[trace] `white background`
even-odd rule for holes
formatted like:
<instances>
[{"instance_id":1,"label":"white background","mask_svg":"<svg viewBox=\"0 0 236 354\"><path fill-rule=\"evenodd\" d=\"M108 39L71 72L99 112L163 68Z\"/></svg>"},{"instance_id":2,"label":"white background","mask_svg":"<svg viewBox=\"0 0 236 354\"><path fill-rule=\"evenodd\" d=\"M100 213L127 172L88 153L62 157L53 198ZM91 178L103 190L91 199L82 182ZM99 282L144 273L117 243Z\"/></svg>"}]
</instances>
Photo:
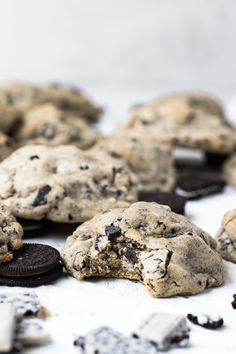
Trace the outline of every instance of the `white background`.
<instances>
[{"instance_id":1,"label":"white background","mask_svg":"<svg viewBox=\"0 0 236 354\"><path fill-rule=\"evenodd\" d=\"M106 112L100 128L107 132L114 128L118 121L126 119L128 108L134 103L147 100L158 94L175 90L194 88L210 91L220 96L225 102L229 102L230 117L233 122L236 118L236 105L232 99L236 91L236 0L46 0L0 0L0 82L22 80L32 82L58 81L76 84L87 89L98 102L105 106ZM189 312L220 312L225 320L225 328L218 332L213 332L192 326L190 349L172 351L179 354L186 353L199 353L220 354L236 352L236 312L231 307L232 294L236 292L236 266L225 262L228 274L225 286L207 291L200 295L187 298L178 297L171 299L153 299L147 294L143 285L123 280L108 280L79 282L71 278L62 279L52 286L41 287L36 290L53 314L48 323L54 342L51 346L32 350L31 354L64 353L74 353L72 342L75 335L84 333L88 330L100 324L110 324L127 334L144 317L154 310L170 311L185 314ZM187 215L199 226L214 235L219 227L224 212L235 207L236 192L228 187L225 194L189 203L187 207ZM38 240L53 245L59 248L63 245L66 233L62 234L57 233Z\"/></svg>"}]
</instances>

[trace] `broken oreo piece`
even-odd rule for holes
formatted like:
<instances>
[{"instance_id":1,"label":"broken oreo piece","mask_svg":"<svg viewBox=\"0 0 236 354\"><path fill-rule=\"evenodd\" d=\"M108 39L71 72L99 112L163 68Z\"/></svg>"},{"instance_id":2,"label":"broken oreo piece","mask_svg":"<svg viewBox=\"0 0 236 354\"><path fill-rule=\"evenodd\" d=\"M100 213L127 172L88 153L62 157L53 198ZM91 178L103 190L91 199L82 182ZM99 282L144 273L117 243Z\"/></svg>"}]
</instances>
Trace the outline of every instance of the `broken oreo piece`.
<instances>
[{"instance_id":1,"label":"broken oreo piece","mask_svg":"<svg viewBox=\"0 0 236 354\"><path fill-rule=\"evenodd\" d=\"M109 226L107 226L105 231L107 236L108 236L108 239L111 240L114 238L119 237L121 234L121 228L119 226L111 225Z\"/></svg>"},{"instance_id":2,"label":"broken oreo piece","mask_svg":"<svg viewBox=\"0 0 236 354\"><path fill-rule=\"evenodd\" d=\"M39 236L46 232L52 224L49 220L45 219L39 220L29 220L25 219L17 218L18 222L20 223L23 228L24 232L24 238L28 238L35 237Z\"/></svg>"},{"instance_id":3,"label":"broken oreo piece","mask_svg":"<svg viewBox=\"0 0 236 354\"><path fill-rule=\"evenodd\" d=\"M56 280L61 276L63 272L63 268L62 264L59 263L57 267L45 273L32 276L22 277L9 277L0 275L0 286L8 286L12 287L16 286L21 287L27 287L32 288L30 287L35 287L49 283L50 283Z\"/></svg>"},{"instance_id":4,"label":"broken oreo piece","mask_svg":"<svg viewBox=\"0 0 236 354\"><path fill-rule=\"evenodd\" d=\"M199 173L201 174L194 173L190 173L182 176L177 180L176 187L176 193L181 196L189 200L199 199L200 198L219 193L223 190L226 184L225 180L223 178L220 174L214 173Z\"/></svg>"},{"instance_id":5,"label":"broken oreo piece","mask_svg":"<svg viewBox=\"0 0 236 354\"><path fill-rule=\"evenodd\" d=\"M219 328L223 326L224 322L223 318L222 318L219 316L212 316L201 314L197 315L189 314L187 316L188 320L194 324L202 327L208 329L214 330Z\"/></svg>"},{"instance_id":6,"label":"broken oreo piece","mask_svg":"<svg viewBox=\"0 0 236 354\"><path fill-rule=\"evenodd\" d=\"M167 205L170 207L173 212L184 215L186 202L186 198L185 198L174 193L168 193L157 191L149 191L151 192L144 191L140 191L139 194L139 201L154 202L156 202L160 204Z\"/></svg>"},{"instance_id":7,"label":"broken oreo piece","mask_svg":"<svg viewBox=\"0 0 236 354\"><path fill-rule=\"evenodd\" d=\"M54 248L50 246L41 244L29 244L25 243L21 249L14 251L14 259L10 262L0 265L0 275L6 277L24 277L33 276L47 272L57 267L60 263L60 253Z\"/></svg>"},{"instance_id":8,"label":"broken oreo piece","mask_svg":"<svg viewBox=\"0 0 236 354\"><path fill-rule=\"evenodd\" d=\"M236 310L236 294L234 294L233 297L234 300L231 302L231 304L234 310L235 308Z\"/></svg>"}]
</instances>

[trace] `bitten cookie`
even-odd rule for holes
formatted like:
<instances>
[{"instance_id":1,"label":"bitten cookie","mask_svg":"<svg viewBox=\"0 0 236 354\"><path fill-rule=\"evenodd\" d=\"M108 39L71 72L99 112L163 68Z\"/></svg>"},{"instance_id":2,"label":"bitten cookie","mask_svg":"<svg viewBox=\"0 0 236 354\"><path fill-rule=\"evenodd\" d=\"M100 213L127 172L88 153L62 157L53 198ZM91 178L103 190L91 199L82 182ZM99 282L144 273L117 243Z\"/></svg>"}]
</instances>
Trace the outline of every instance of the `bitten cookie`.
<instances>
[{"instance_id":1,"label":"bitten cookie","mask_svg":"<svg viewBox=\"0 0 236 354\"><path fill-rule=\"evenodd\" d=\"M101 136L98 131L83 120L83 119L67 113L53 105L49 103L36 106L29 110L24 116L23 121L21 126L14 136L19 145L40 144L55 146L69 144L74 145L82 149L87 149L93 146Z\"/></svg>"},{"instance_id":2,"label":"bitten cookie","mask_svg":"<svg viewBox=\"0 0 236 354\"><path fill-rule=\"evenodd\" d=\"M222 284L224 279L222 259L216 250L216 242L211 236L193 224L183 216L171 212L169 207L154 203L138 202L125 209L121 208L112 210L106 213L96 215L93 219L81 225L67 240L62 252L62 258L67 269L74 277L80 280L87 277L94 276L122 278L137 280L143 282L150 294L156 297L166 297L181 294L196 294L208 287L218 286Z\"/></svg>"},{"instance_id":3,"label":"bitten cookie","mask_svg":"<svg viewBox=\"0 0 236 354\"><path fill-rule=\"evenodd\" d=\"M236 263L236 210L231 210L226 213L223 218L222 222L222 226L218 232L216 236L217 243L218 245L218 249L223 258L234 263Z\"/></svg>"},{"instance_id":4,"label":"bitten cookie","mask_svg":"<svg viewBox=\"0 0 236 354\"><path fill-rule=\"evenodd\" d=\"M58 107L65 111L74 112L90 122L98 121L101 111L100 107L96 106L82 91L74 87L60 84L53 84L44 86L40 86L23 84L11 84L0 87L0 104L9 107L14 107L24 112L31 107L35 105L49 102L54 103Z\"/></svg>"},{"instance_id":5,"label":"bitten cookie","mask_svg":"<svg viewBox=\"0 0 236 354\"><path fill-rule=\"evenodd\" d=\"M131 203L137 200L137 189L135 184L135 179L127 168L121 163L117 163L101 160L87 156L86 153L73 146L65 145L57 147L51 147L40 145L22 147L17 150L0 164L0 180L1 184L0 195L0 200L10 206L15 216L27 219L38 219L47 218L53 221L62 222L82 222L89 219L99 212L116 207L127 207Z\"/></svg>"},{"instance_id":6,"label":"bitten cookie","mask_svg":"<svg viewBox=\"0 0 236 354\"><path fill-rule=\"evenodd\" d=\"M108 139L99 142L91 151L91 155L103 155L118 161L124 161L130 169L137 177L139 190L153 190L170 191L173 189L175 181L175 175L171 144L167 143L163 143L157 144L155 140L150 136L146 136L130 130L121 130Z\"/></svg>"},{"instance_id":7,"label":"bitten cookie","mask_svg":"<svg viewBox=\"0 0 236 354\"><path fill-rule=\"evenodd\" d=\"M171 142L176 146L200 149L204 151L219 154L229 154L235 149L236 143L236 132L224 118L222 107L214 99L196 94L180 95L170 96L163 99L160 99L135 109L131 113L130 119L126 124L126 128L141 130L146 136L153 135L158 139Z\"/></svg>"},{"instance_id":8,"label":"bitten cookie","mask_svg":"<svg viewBox=\"0 0 236 354\"><path fill-rule=\"evenodd\" d=\"M13 257L11 250L15 250L22 247L22 242L23 230L21 226L17 221L7 206L0 202L0 263L11 261Z\"/></svg>"}]
</instances>

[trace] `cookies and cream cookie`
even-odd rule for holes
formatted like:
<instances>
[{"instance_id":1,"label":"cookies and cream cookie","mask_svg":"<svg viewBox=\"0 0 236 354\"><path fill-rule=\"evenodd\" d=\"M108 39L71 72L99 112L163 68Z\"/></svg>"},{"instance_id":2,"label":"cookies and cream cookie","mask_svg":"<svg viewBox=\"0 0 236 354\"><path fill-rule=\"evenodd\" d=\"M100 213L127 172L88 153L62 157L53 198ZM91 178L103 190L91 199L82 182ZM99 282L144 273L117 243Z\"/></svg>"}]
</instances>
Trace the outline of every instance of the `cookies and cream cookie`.
<instances>
[{"instance_id":1,"label":"cookies and cream cookie","mask_svg":"<svg viewBox=\"0 0 236 354\"><path fill-rule=\"evenodd\" d=\"M61 254L66 268L74 277L80 280L92 276L122 278L126 278L140 281L144 283L151 295L158 297L166 297L181 294L196 294L201 292L206 288L222 285L224 278L223 264L221 257L216 250L216 242L210 235L194 225L185 217L172 212L169 207L155 203L139 202L133 204L128 208L119 208L97 215L92 219L79 226L67 240Z\"/></svg>"},{"instance_id":2,"label":"cookies and cream cookie","mask_svg":"<svg viewBox=\"0 0 236 354\"><path fill-rule=\"evenodd\" d=\"M0 181L1 185L0 194L0 201L4 201L12 209L15 216L27 219L40 219L47 218L53 221L62 222L82 222L89 219L99 212L116 207L127 207L133 202L137 200L137 193L136 180L126 166L121 162L108 161L88 156L82 151L75 146L67 145L63 145L56 147L52 147L40 145L22 147L14 152L0 164Z\"/></svg>"},{"instance_id":3,"label":"cookies and cream cookie","mask_svg":"<svg viewBox=\"0 0 236 354\"><path fill-rule=\"evenodd\" d=\"M19 145L27 145L38 144L54 146L69 144L74 145L82 149L87 149L91 147L101 138L101 134L97 130L82 119L69 113L69 114L60 109L53 104L49 103L36 106L32 108L24 115L22 123L18 131L13 135Z\"/></svg>"},{"instance_id":4,"label":"cookies and cream cookie","mask_svg":"<svg viewBox=\"0 0 236 354\"><path fill-rule=\"evenodd\" d=\"M206 152L210 152L220 154L229 154L236 148L236 132L225 119L223 114L223 110L221 106L218 102L211 98L197 94L190 94L188 95L176 95L157 100L143 106L134 109L128 121L125 125L127 129L134 129L148 136L153 135L159 141L167 141L172 142L174 146L179 146L200 149Z\"/></svg>"},{"instance_id":5,"label":"cookies and cream cookie","mask_svg":"<svg viewBox=\"0 0 236 354\"><path fill-rule=\"evenodd\" d=\"M221 227L216 236L217 243L218 247L218 249L223 258L234 263L236 263L236 210L231 210L226 213L223 218Z\"/></svg>"}]
</instances>

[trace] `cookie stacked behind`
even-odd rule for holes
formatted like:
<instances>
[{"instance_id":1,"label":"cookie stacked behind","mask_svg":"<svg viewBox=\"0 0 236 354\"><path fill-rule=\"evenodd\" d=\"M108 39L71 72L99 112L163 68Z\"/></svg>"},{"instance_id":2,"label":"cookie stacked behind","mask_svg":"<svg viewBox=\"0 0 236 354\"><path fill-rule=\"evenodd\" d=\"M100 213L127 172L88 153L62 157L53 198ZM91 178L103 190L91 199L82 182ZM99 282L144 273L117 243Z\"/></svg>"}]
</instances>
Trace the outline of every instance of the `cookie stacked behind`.
<instances>
[{"instance_id":1,"label":"cookie stacked behind","mask_svg":"<svg viewBox=\"0 0 236 354\"><path fill-rule=\"evenodd\" d=\"M44 144L57 146L63 144L71 144L83 149L90 148L100 138L100 134L89 124L98 121L102 110L97 106L81 91L75 88L64 85L53 85L41 86L22 84L13 84L0 87L0 162L19 146L33 144Z\"/></svg>"},{"instance_id":2,"label":"cookie stacked behind","mask_svg":"<svg viewBox=\"0 0 236 354\"><path fill-rule=\"evenodd\" d=\"M218 101L208 96L194 93L183 95L175 95L160 99L135 109L131 113L129 120L126 124L127 128L131 128L140 130L147 134L153 134L161 136L161 138L171 142L176 146L199 149L207 153L211 153L219 155L226 155L232 153L236 146L236 134L234 130L225 119L222 106Z\"/></svg>"}]
</instances>

